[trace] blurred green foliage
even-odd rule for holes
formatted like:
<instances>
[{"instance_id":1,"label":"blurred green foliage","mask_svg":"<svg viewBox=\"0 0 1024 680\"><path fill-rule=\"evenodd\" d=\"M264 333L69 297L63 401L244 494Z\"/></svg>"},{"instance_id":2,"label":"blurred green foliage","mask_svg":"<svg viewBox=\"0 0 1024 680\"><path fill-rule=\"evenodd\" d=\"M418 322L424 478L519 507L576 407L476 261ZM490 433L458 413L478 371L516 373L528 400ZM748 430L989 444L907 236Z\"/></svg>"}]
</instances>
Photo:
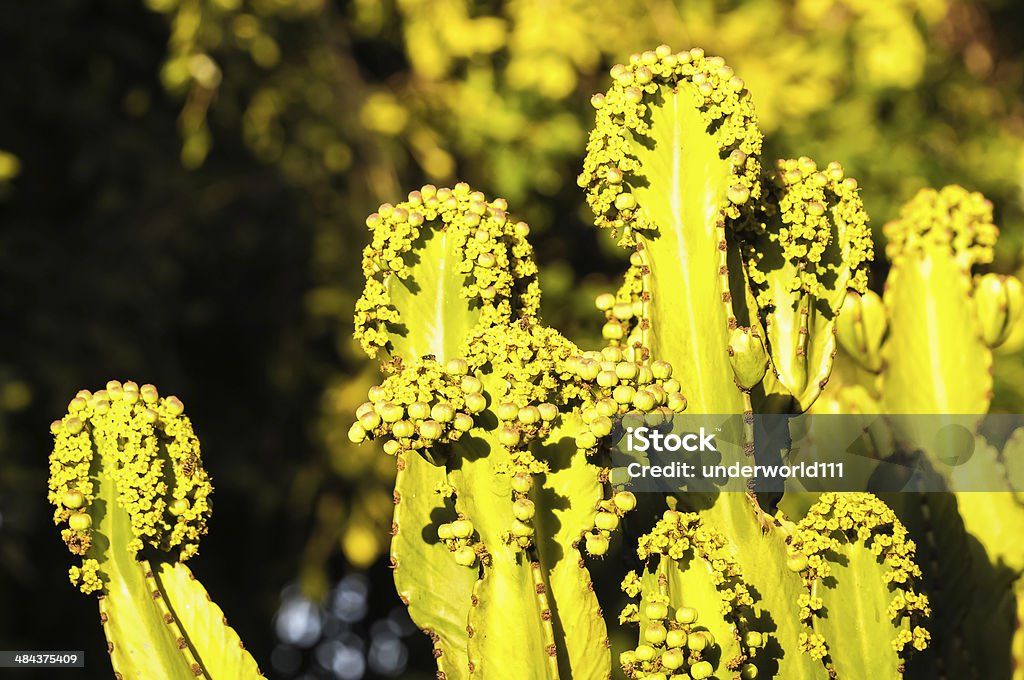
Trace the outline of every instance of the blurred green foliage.
<instances>
[{"instance_id":1,"label":"blurred green foliage","mask_svg":"<svg viewBox=\"0 0 1024 680\"><path fill-rule=\"evenodd\" d=\"M351 342L351 312L359 286L359 253L367 237L361 219L383 201L401 199L405 187L462 180L500 197L533 226L549 322L584 344L600 331L580 301L602 289L625 266L590 226L575 184L593 114L589 101L610 65L647 45L699 46L728 59L752 91L768 144L767 152L834 158L859 179L876 231L920 186L958 183L992 198L1002 233L994 270L1018 271L1024 234L1024 8L1011 0L740 0L672 2L668 0L338 0L48 0L0 6L0 319L0 611L25 605L42 584L62 583L58 544L42 527L46 509L22 490L45 483L46 426L80 385L127 377L166 385L189 403L219 488L217 521L201 558L211 591L234 578L216 564L281 532L280 556L218 598L259 655L278 586L298 569L310 594L325 592L332 555L364 567L375 564L388 539L392 471L386 457L354 449L344 436L348 418L374 378ZM998 358L996 407L1019 411L1024 401L1024 363L1013 353ZM26 642L47 631L43 616L29 613L27 622L0 617L0 639Z\"/></svg>"}]
</instances>

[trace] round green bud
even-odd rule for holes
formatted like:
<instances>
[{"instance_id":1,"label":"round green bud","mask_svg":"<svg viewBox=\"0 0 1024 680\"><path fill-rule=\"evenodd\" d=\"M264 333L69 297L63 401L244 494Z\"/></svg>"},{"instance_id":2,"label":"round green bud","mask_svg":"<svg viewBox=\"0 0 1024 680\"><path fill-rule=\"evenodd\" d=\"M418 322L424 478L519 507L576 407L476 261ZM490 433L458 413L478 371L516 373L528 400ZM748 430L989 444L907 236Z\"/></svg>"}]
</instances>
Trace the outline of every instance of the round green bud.
<instances>
[{"instance_id":1,"label":"round green bud","mask_svg":"<svg viewBox=\"0 0 1024 680\"><path fill-rule=\"evenodd\" d=\"M592 96L590 101L594 109L601 109L605 104L605 95L601 93L597 93Z\"/></svg>"},{"instance_id":2,"label":"round green bud","mask_svg":"<svg viewBox=\"0 0 1024 680\"><path fill-rule=\"evenodd\" d=\"M633 304L628 302L623 303L617 303L613 308L612 313L615 318L621 321L627 321L633 317Z\"/></svg>"},{"instance_id":3,"label":"round green bud","mask_svg":"<svg viewBox=\"0 0 1024 680\"><path fill-rule=\"evenodd\" d=\"M685 397L678 393L668 394L667 403L668 408L673 412L678 413L684 411L687 405L687 401Z\"/></svg>"},{"instance_id":4,"label":"round green bud","mask_svg":"<svg viewBox=\"0 0 1024 680\"><path fill-rule=\"evenodd\" d=\"M758 676L758 672L757 667L752 664L746 664L740 668L740 676L741 680L755 680Z\"/></svg>"},{"instance_id":5,"label":"round green bud","mask_svg":"<svg viewBox=\"0 0 1024 680\"><path fill-rule=\"evenodd\" d=\"M595 518L595 528L605 531L614 531L619 526L619 518L615 513L601 511L603 512L598 512Z\"/></svg>"},{"instance_id":6,"label":"round green bud","mask_svg":"<svg viewBox=\"0 0 1024 680\"><path fill-rule=\"evenodd\" d=\"M539 410L536 406L526 406L518 410L517 416L518 422L529 425L535 424L541 420L541 414Z\"/></svg>"},{"instance_id":7,"label":"round green bud","mask_svg":"<svg viewBox=\"0 0 1024 680\"><path fill-rule=\"evenodd\" d=\"M675 615L676 621L682 624L692 624L696 622L698 617L698 613L696 609L688 606L677 608Z\"/></svg>"},{"instance_id":8,"label":"round green bud","mask_svg":"<svg viewBox=\"0 0 1024 680\"><path fill-rule=\"evenodd\" d=\"M618 379L616 374L612 371L600 371L597 376L597 382L600 387L612 387L618 384Z\"/></svg>"},{"instance_id":9,"label":"round green bud","mask_svg":"<svg viewBox=\"0 0 1024 680\"><path fill-rule=\"evenodd\" d=\"M466 432L473 428L474 422L472 416L464 413L456 413L453 420L453 426L456 431L462 432Z\"/></svg>"},{"instance_id":10,"label":"round green bud","mask_svg":"<svg viewBox=\"0 0 1024 680\"><path fill-rule=\"evenodd\" d=\"M659 380L667 380L671 377L673 370L671 364L665 361L657 360L649 364L654 377Z\"/></svg>"},{"instance_id":11,"label":"round green bud","mask_svg":"<svg viewBox=\"0 0 1024 680\"><path fill-rule=\"evenodd\" d=\"M596 438L601 438L607 436L611 433L613 426L613 421L608 417L604 416L600 416L589 424L589 428Z\"/></svg>"},{"instance_id":12,"label":"round green bud","mask_svg":"<svg viewBox=\"0 0 1024 680\"><path fill-rule=\"evenodd\" d=\"M624 178L624 173L619 167L610 167L605 172L605 180L612 184L621 184Z\"/></svg>"},{"instance_id":13,"label":"round green bud","mask_svg":"<svg viewBox=\"0 0 1024 680\"><path fill-rule=\"evenodd\" d=\"M613 502L616 507L623 512L628 512L634 510L637 504L637 500L634 494L628 491L619 491L613 497Z\"/></svg>"},{"instance_id":14,"label":"round green bud","mask_svg":"<svg viewBox=\"0 0 1024 680\"><path fill-rule=\"evenodd\" d=\"M356 413L356 418L359 419L368 413L375 413L374 404L371 402L364 402L357 408Z\"/></svg>"},{"instance_id":15,"label":"round green bud","mask_svg":"<svg viewBox=\"0 0 1024 680\"><path fill-rule=\"evenodd\" d=\"M659 602L647 604L644 610L644 614L648 619L657 620L665 620L668 616L668 608L666 604Z\"/></svg>"},{"instance_id":16,"label":"round green bud","mask_svg":"<svg viewBox=\"0 0 1024 680\"><path fill-rule=\"evenodd\" d=\"M666 645L671 648L681 648L685 646L687 642L687 634L684 630L674 629L668 631L666 639Z\"/></svg>"},{"instance_id":17,"label":"round green bud","mask_svg":"<svg viewBox=\"0 0 1024 680\"><path fill-rule=\"evenodd\" d=\"M530 500L526 498L519 498L513 505L513 515L519 520L525 522L531 520L535 515L535 504Z\"/></svg>"},{"instance_id":18,"label":"round green bud","mask_svg":"<svg viewBox=\"0 0 1024 680\"><path fill-rule=\"evenodd\" d=\"M600 416L605 416L610 417L617 414L619 409L618 405L613 398L606 397L597 401L595 405L596 410Z\"/></svg>"},{"instance_id":19,"label":"round green bud","mask_svg":"<svg viewBox=\"0 0 1024 680\"><path fill-rule=\"evenodd\" d=\"M385 422L390 423L394 423L402 419L405 410L400 406L392 402L383 402L378 409L378 413Z\"/></svg>"},{"instance_id":20,"label":"round green bud","mask_svg":"<svg viewBox=\"0 0 1024 680\"><path fill-rule=\"evenodd\" d=\"M348 437L351 442L357 444L361 443L366 440L367 432L358 422L354 422L351 426L348 432Z\"/></svg>"},{"instance_id":21,"label":"round green bud","mask_svg":"<svg viewBox=\"0 0 1024 680\"><path fill-rule=\"evenodd\" d=\"M643 92L639 87L631 86L624 89L624 95L627 101L631 103L637 104L641 102L643 98ZM631 77L630 81L632 81Z\"/></svg>"},{"instance_id":22,"label":"round green bud","mask_svg":"<svg viewBox=\"0 0 1024 680\"><path fill-rule=\"evenodd\" d=\"M462 566L471 567L476 563L476 554L473 548L469 546L462 546L455 551L454 555L456 563Z\"/></svg>"},{"instance_id":23,"label":"round green bud","mask_svg":"<svg viewBox=\"0 0 1024 680\"><path fill-rule=\"evenodd\" d=\"M588 382L594 381L598 376L601 370L600 365L597 361L587 359L580 362L577 373L584 380Z\"/></svg>"},{"instance_id":24,"label":"round green bud","mask_svg":"<svg viewBox=\"0 0 1024 680\"><path fill-rule=\"evenodd\" d=\"M656 652L654 648L645 644L640 644L635 650L635 654L636 658L643 662L647 662L652 660L656 657Z\"/></svg>"},{"instance_id":25,"label":"round green bud","mask_svg":"<svg viewBox=\"0 0 1024 680\"><path fill-rule=\"evenodd\" d=\"M620 385L614 388L612 395L613 398L617 403L625 405L631 404L636 392L635 388L628 385Z\"/></svg>"},{"instance_id":26,"label":"round green bud","mask_svg":"<svg viewBox=\"0 0 1024 680\"><path fill-rule=\"evenodd\" d=\"M527 548L531 545L532 541L531 537L527 536L523 536L519 537L515 537L515 544L519 547L523 549Z\"/></svg>"},{"instance_id":27,"label":"round green bud","mask_svg":"<svg viewBox=\"0 0 1024 680\"><path fill-rule=\"evenodd\" d=\"M609 538L603 534L586 533L585 536L586 551L591 555L596 556L601 556L607 553L609 546Z\"/></svg>"},{"instance_id":28,"label":"round green bud","mask_svg":"<svg viewBox=\"0 0 1024 680\"><path fill-rule=\"evenodd\" d=\"M486 252L482 253L478 256L476 261L479 266L486 268L492 268L496 265L497 261L495 256L492 253Z\"/></svg>"},{"instance_id":29,"label":"round green bud","mask_svg":"<svg viewBox=\"0 0 1024 680\"><path fill-rule=\"evenodd\" d=\"M482 299L487 300L493 300L497 295L497 289L493 286L489 286L480 290L480 295Z\"/></svg>"},{"instance_id":30,"label":"round green bud","mask_svg":"<svg viewBox=\"0 0 1024 680\"><path fill-rule=\"evenodd\" d=\"M511 402L506 402L498 405L495 411L498 418L503 421L515 420L519 412L519 407L515 404Z\"/></svg>"},{"instance_id":31,"label":"round green bud","mask_svg":"<svg viewBox=\"0 0 1024 680\"><path fill-rule=\"evenodd\" d=\"M395 438L404 439L413 437L416 431L415 425L410 420L402 420L395 423L392 427L392 434Z\"/></svg>"},{"instance_id":32,"label":"round green bud","mask_svg":"<svg viewBox=\"0 0 1024 680\"><path fill-rule=\"evenodd\" d=\"M581 432L575 439L575 443L578 449L585 450L593 449L598 444L598 439L590 432Z\"/></svg>"},{"instance_id":33,"label":"round green bud","mask_svg":"<svg viewBox=\"0 0 1024 680\"><path fill-rule=\"evenodd\" d=\"M533 485L533 477L527 472L518 472L512 479L511 485L513 490L518 493L528 493L531 489Z\"/></svg>"},{"instance_id":34,"label":"round green bud","mask_svg":"<svg viewBox=\"0 0 1024 680\"><path fill-rule=\"evenodd\" d=\"M430 417L430 406L424 402L419 401L411 403L407 408L408 416L415 420L422 420Z\"/></svg>"},{"instance_id":35,"label":"round green bud","mask_svg":"<svg viewBox=\"0 0 1024 680\"><path fill-rule=\"evenodd\" d=\"M468 411L472 413L480 413L486 408L487 404L486 396L479 392L473 392L466 395L465 400L465 404Z\"/></svg>"},{"instance_id":36,"label":"round green bud","mask_svg":"<svg viewBox=\"0 0 1024 680\"><path fill-rule=\"evenodd\" d=\"M691 666L689 673L693 680L705 680L711 677L714 671L714 669L710 662L706 661L699 661Z\"/></svg>"},{"instance_id":37,"label":"round green bud","mask_svg":"<svg viewBox=\"0 0 1024 680\"><path fill-rule=\"evenodd\" d=\"M809 562L805 554L793 552L788 555L786 565L788 569L794 572L800 572L807 568Z\"/></svg>"},{"instance_id":38,"label":"round green bud","mask_svg":"<svg viewBox=\"0 0 1024 680\"><path fill-rule=\"evenodd\" d=\"M430 417L433 419L442 423L451 422L455 416L455 410L451 404L447 403L437 403L430 410Z\"/></svg>"},{"instance_id":39,"label":"round green bud","mask_svg":"<svg viewBox=\"0 0 1024 680\"><path fill-rule=\"evenodd\" d=\"M454 538L451 524L447 523L439 525L437 530L438 538L445 541Z\"/></svg>"},{"instance_id":40,"label":"round green bud","mask_svg":"<svg viewBox=\"0 0 1024 680\"><path fill-rule=\"evenodd\" d=\"M140 396L145 403L152 404L158 400L159 396L158 391L154 385L150 384L145 384L140 387L139 392Z\"/></svg>"},{"instance_id":41,"label":"round green bud","mask_svg":"<svg viewBox=\"0 0 1024 680\"><path fill-rule=\"evenodd\" d=\"M618 340L623 338L625 334L625 328L622 323L617 320L611 320L604 324L602 328L602 335L604 339L613 340Z\"/></svg>"},{"instance_id":42,"label":"round green bud","mask_svg":"<svg viewBox=\"0 0 1024 680\"><path fill-rule=\"evenodd\" d=\"M451 523L450 524L452 535L457 538L464 539L469 537L473 532L473 525L471 521L464 519L458 519Z\"/></svg>"},{"instance_id":43,"label":"round green bud","mask_svg":"<svg viewBox=\"0 0 1024 680\"><path fill-rule=\"evenodd\" d=\"M746 645L751 648L761 648L765 642L765 638L763 634L757 631L750 631L745 634L744 641Z\"/></svg>"},{"instance_id":44,"label":"round green bud","mask_svg":"<svg viewBox=\"0 0 1024 680\"><path fill-rule=\"evenodd\" d=\"M518 446L521 438L519 430L510 426L504 426L499 432L498 437L499 443L506 447L511 448Z\"/></svg>"},{"instance_id":45,"label":"round green bud","mask_svg":"<svg viewBox=\"0 0 1024 680\"><path fill-rule=\"evenodd\" d=\"M654 378L653 373L648 365L640 365L638 369L637 379L637 384L646 385L652 382Z\"/></svg>"},{"instance_id":46,"label":"round green bud","mask_svg":"<svg viewBox=\"0 0 1024 680\"><path fill-rule=\"evenodd\" d=\"M464 358L455 358L449 359L449 363L445 364L444 367L452 376L463 376L469 373L469 365Z\"/></svg>"},{"instance_id":47,"label":"round green bud","mask_svg":"<svg viewBox=\"0 0 1024 680\"><path fill-rule=\"evenodd\" d=\"M73 417L68 419L65 426L68 433L74 435L81 433L84 428L84 424L82 420L76 417Z\"/></svg>"},{"instance_id":48,"label":"round green bud","mask_svg":"<svg viewBox=\"0 0 1024 680\"><path fill-rule=\"evenodd\" d=\"M628 192L624 192L616 196L614 203L617 210L628 210L634 208L636 205L636 201L634 195Z\"/></svg>"},{"instance_id":49,"label":"round green bud","mask_svg":"<svg viewBox=\"0 0 1024 680\"><path fill-rule=\"evenodd\" d=\"M190 504L187 499L181 498L183 499L175 499L171 504L168 511L174 516L180 516L187 512L190 508Z\"/></svg>"},{"instance_id":50,"label":"round green bud","mask_svg":"<svg viewBox=\"0 0 1024 680\"><path fill-rule=\"evenodd\" d=\"M652 644L657 645L664 643L667 636L667 628L661 623L652 623L647 626L644 632L644 640Z\"/></svg>"},{"instance_id":51,"label":"round green bud","mask_svg":"<svg viewBox=\"0 0 1024 680\"><path fill-rule=\"evenodd\" d=\"M730 202L739 205L746 203L750 196L749 188L744 185L738 184L730 186L727 192L727 197Z\"/></svg>"},{"instance_id":52,"label":"round green bud","mask_svg":"<svg viewBox=\"0 0 1024 680\"><path fill-rule=\"evenodd\" d=\"M434 420L426 420L419 425L419 433L422 438L429 441L440 439L444 432L443 426L438 422Z\"/></svg>"},{"instance_id":53,"label":"round green bud","mask_svg":"<svg viewBox=\"0 0 1024 680\"><path fill-rule=\"evenodd\" d=\"M638 372L638 368L636 364L632 362L628 362L624 361L617 364L615 368L616 376L621 380L631 380L637 376Z\"/></svg>"},{"instance_id":54,"label":"round green bud","mask_svg":"<svg viewBox=\"0 0 1024 680\"><path fill-rule=\"evenodd\" d=\"M69 509L81 509L85 504L86 500L84 494L80 491L76 489L72 489L66 492L65 492L62 498L62 504Z\"/></svg>"},{"instance_id":55,"label":"round green bud","mask_svg":"<svg viewBox=\"0 0 1024 680\"><path fill-rule=\"evenodd\" d=\"M359 418L359 423L365 430L369 431L373 430L379 426L381 422L381 417L375 412L371 412L365 414Z\"/></svg>"},{"instance_id":56,"label":"round green bud","mask_svg":"<svg viewBox=\"0 0 1024 680\"><path fill-rule=\"evenodd\" d=\"M68 522L70 528L75 531L84 531L89 529L92 524L91 516L85 512L78 512L71 515Z\"/></svg>"},{"instance_id":57,"label":"round green bud","mask_svg":"<svg viewBox=\"0 0 1024 680\"><path fill-rule=\"evenodd\" d=\"M377 385L370 388L367 393L369 402L383 402L387 397L386 390L382 386Z\"/></svg>"},{"instance_id":58,"label":"round green bud","mask_svg":"<svg viewBox=\"0 0 1024 680\"><path fill-rule=\"evenodd\" d=\"M385 441L382 448L385 454L392 456L396 455L399 451L401 447L397 440L391 439L392 440Z\"/></svg>"},{"instance_id":59,"label":"round green bud","mask_svg":"<svg viewBox=\"0 0 1024 680\"><path fill-rule=\"evenodd\" d=\"M165 399L165 404L168 411L172 416L180 416L184 411L184 405L176 396L172 396Z\"/></svg>"},{"instance_id":60,"label":"round green bud","mask_svg":"<svg viewBox=\"0 0 1024 680\"><path fill-rule=\"evenodd\" d=\"M634 407L639 411L648 412L654 409L656 405L656 398L649 390L639 390L634 395L632 403Z\"/></svg>"},{"instance_id":61,"label":"round green bud","mask_svg":"<svg viewBox=\"0 0 1024 680\"><path fill-rule=\"evenodd\" d=\"M677 649L671 649L662 654L660 661L663 667L671 671L680 668L684 662L684 656L681 650Z\"/></svg>"},{"instance_id":62,"label":"round green bud","mask_svg":"<svg viewBox=\"0 0 1024 680\"><path fill-rule=\"evenodd\" d=\"M620 653L619 660L620 666L627 667L635 664L637 660L637 656L634 650L628 650Z\"/></svg>"},{"instance_id":63,"label":"round green bud","mask_svg":"<svg viewBox=\"0 0 1024 680\"><path fill-rule=\"evenodd\" d=\"M702 631L688 635L688 646L690 650L699 652L702 651L709 646L709 642Z\"/></svg>"},{"instance_id":64,"label":"round green bud","mask_svg":"<svg viewBox=\"0 0 1024 680\"><path fill-rule=\"evenodd\" d=\"M616 346L606 346L601 350L600 355L601 359L608 362L617 363L623 360L624 358L623 352L621 348Z\"/></svg>"},{"instance_id":65,"label":"round green bud","mask_svg":"<svg viewBox=\"0 0 1024 680\"><path fill-rule=\"evenodd\" d=\"M537 407L539 413L542 420L546 422L553 421L558 415L559 410L555 404L549 403L540 403Z\"/></svg>"},{"instance_id":66,"label":"round green bud","mask_svg":"<svg viewBox=\"0 0 1024 680\"><path fill-rule=\"evenodd\" d=\"M529 537L533 535L534 531L533 527L518 519L513 521L512 528L512 535L518 538L523 537Z\"/></svg>"},{"instance_id":67,"label":"round green bud","mask_svg":"<svg viewBox=\"0 0 1024 680\"><path fill-rule=\"evenodd\" d=\"M464 394L478 393L482 392L483 388L482 382L474 376L466 376L462 379L460 387Z\"/></svg>"},{"instance_id":68,"label":"round green bud","mask_svg":"<svg viewBox=\"0 0 1024 680\"><path fill-rule=\"evenodd\" d=\"M605 311L612 308L615 304L615 296L611 293L605 293L599 294L595 300L596 308L602 311Z\"/></svg>"}]
</instances>

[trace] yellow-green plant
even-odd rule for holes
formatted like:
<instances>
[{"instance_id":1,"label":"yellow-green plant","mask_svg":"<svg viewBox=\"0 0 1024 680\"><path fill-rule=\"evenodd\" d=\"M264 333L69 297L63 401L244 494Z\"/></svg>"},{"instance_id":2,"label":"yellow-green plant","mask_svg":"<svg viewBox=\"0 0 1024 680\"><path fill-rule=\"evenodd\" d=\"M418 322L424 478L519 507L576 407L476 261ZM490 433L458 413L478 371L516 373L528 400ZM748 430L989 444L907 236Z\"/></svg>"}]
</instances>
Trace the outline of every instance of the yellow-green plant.
<instances>
[{"instance_id":1,"label":"yellow-green plant","mask_svg":"<svg viewBox=\"0 0 1024 680\"><path fill-rule=\"evenodd\" d=\"M919 389L921 411L950 410L956 383L987 367L969 342L998 343L1014 320L1021 292L1013 280L980 278L969 296L970 269L989 255L995 234L980 199L946 191L912 209L889 232L895 284L888 288L889 334L866 285L873 248L857 184L837 162L821 166L807 156L764 164L750 92L723 59L661 46L612 67L613 86L591 100L597 112L579 182L596 221L632 252L623 287L595 301L605 316L603 348L585 351L540 320L540 283L526 223L512 217L505 199L490 199L461 182L450 189L426 185L367 217L371 239L362 256L366 286L356 304L356 338L385 374L358 409L347 435L355 444L376 438L396 465L391 557L398 593L431 641L442 678L610 678L614 666L635 679L933 677L952 670L968 677L1006 677L1012 665L980 659L986 650L1009 662L1012 617L994 640L980 629L983 611L968 595L983 593L1013 617L1017 589L984 587L987 571L938 542L947 536L934 529L983 522L989 538L1017 521L999 509L961 520L954 505L908 494L888 500L869 493L785 494L780 501L751 492L681 493L635 546L643 568L623 575L622 590L637 601L609 620L597 599L583 552L600 559L611 551L611 535L640 501L632 492L610 484L610 443L615 419L632 411L663 419L679 413L743 415L722 438L739 443L742 458L755 452L754 413L797 414L852 392L883 404ZM64 540L85 561L70 574L85 592L98 590L116 665L138 663L138 649L157 645L169 676L193 670L213 676L256 667L241 653L213 605L198 606L179 562L192 554L208 515L208 484L179 401L158 399L153 389L111 383L104 392L79 394L55 429L51 495ZM609 625L640 624L639 642L611 659ZM862 365L833 375L838 325ZM951 332L938 341L920 333L920 314ZM922 360L921 338L935 345L943 371ZM111 629L122 611L131 612L139 630ZM934 629L948 646L925 655ZM948 577L967 584L961 591L945 587ZM933 561L923 572L916 551ZM982 414L988 402L964 406Z\"/></svg>"},{"instance_id":2,"label":"yellow-green plant","mask_svg":"<svg viewBox=\"0 0 1024 680\"><path fill-rule=\"evenodd\" d=\"M363 255L367 285L356 311L357 333L369 355L381 358L386 381L372 388L349 434L353 441L379 437L398 464L392 549L397 585L416 622L431 636L443 677L608 678L607 634L578 547L597 557L608 553L608 535L637 501L631 493L609 489L607 470L612 418L628 411L754 414L754 410L796 412L806 409L825 387L835 350L835 323L848 289L864 291L872 244L855 182L835 163L821 169L809 158L779 161L770 172L761 166L761 138L745 83L719 58L659 47L612 68L613 88L592 98L598 113L580 182L598 223L634 251L623 288L596 301L605 314L606 348L585 353L542 324L536 314L538 292L525 224L510 222L504 200L489 201L462 184L451 190L425 186L399 205L385 204L366 221L373 238ZM865 669L889 678L903 675L910 650L927 647L928 599L918 592L914 544L890 507L871 494L824 495L800 519L768 514L752 493L684 494L637 545L645 571L626 575L622 589L642 602L625 607L619 621L641 623L641 643L618 658L629 678L862 678ZM731 436L754 447L749 421Z\"/></svg>"},{"instance_id":3,"label":"yellow-green plant","mask_svg":"<svg viewBox=\"0 0 1024 680\"><path fill-rule=\"evenodd\" d=\"M55 509L53 517L70 552L82 561L70 568L70 581L86 594L95 594L116 679L254 678L263 676L222 613L184 562L196 553L210 514L211 480L202 465L199 444L179 398L161 397L152 385L113 381L97 392L81 391L70 401L67 414L50 426L56 442L50 460L49 500Z\"/></svg>"}]
</instances>

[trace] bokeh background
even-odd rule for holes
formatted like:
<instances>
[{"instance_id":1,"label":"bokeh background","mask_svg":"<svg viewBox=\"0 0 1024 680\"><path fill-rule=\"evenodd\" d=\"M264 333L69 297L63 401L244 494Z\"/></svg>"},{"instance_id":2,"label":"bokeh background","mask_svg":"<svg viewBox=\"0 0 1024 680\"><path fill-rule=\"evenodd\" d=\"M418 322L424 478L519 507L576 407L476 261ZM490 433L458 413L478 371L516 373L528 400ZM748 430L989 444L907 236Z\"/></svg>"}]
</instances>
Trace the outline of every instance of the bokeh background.
<instances>
[{"instance_id":1,"label":"bokeh background","mask_svg":"<svg viewBox=\"0 0 1024 680\"><path fill-rule=\"evenodd\" d=\"M765 156L813 155L820 163L838 159L860 183L876 232L919 187L957 182L992 198L1002 236L993 270L1016 273L1024 260L1024 4L1013 0L504 0L5 0L0 3L0 650L85 649L89 668L59 677L110 678L95 601L76 592L66 580L69 561L45 502L49 425L79 388L98 388L111 377L152 383L182 398L200 436L216 489L213 525L192 565L269 675L278 678L433 678L428 645L410 624L393 590L386 559L393 459L347 442L350 415L376 374L351 340L351 310L358 294L364 215L423 183L467 182L491 196L506 196L514 213L529 221L542 270L545 319L582 344L600 334L591 300L624 269L623 257L590 227L576 178L592 116L589 95L606 87L608 67L662 41L678 49L700 46L727 59L751 89L768 142ZM1019 413L1024 406L1024 362L1016 342L997 357L997 409ZM44 677L40 674L0 671L0 678ZM606 560L609 573L621 573L619 557Z\"/></svg>"}]
</instances>

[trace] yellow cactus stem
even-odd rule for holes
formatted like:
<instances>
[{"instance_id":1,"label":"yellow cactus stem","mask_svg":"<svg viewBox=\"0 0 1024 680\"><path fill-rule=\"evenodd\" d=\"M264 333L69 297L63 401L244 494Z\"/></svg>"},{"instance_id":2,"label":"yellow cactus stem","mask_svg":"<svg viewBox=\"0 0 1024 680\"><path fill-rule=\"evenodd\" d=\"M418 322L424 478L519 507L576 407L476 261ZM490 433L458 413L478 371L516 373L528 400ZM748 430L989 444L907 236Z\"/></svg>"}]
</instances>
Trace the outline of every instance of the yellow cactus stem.
<instances>
[{"instance_id":1,"label":"yellow cactus stem","mask_svg":"<svg viewBox=\"0 0 1024 680\"><path fill-rule=\"evenodd\" d=\"M397 279L403 281L410 279L418 261L410 254L434 235L442 233L460 255L454 273L462 278L461 297L480 307L478 324L485 326L509 322L522 316L534 317L539 307L540 291L532 249L526 238L529 230L525 223L510 220L505 199L487 200L482 193L473 191L463 182L450 189L427 185L409 194L408 199L395 205L385 203L365 221L371 233L371 243L364 249L362 265L366 286L356 305L355 335L369 356L376 357L381 350L393 353L392 337L402 333L403 320L391 297Z\"/></svg>"},{"instance_id":2,"label":"yellow cactus stem","mask_svg":"<svg viewBox=\"0 0 1024 680\"><path fill-rule=\"evenodd\" d=\"M842 545L861 544L887 568L882 578L893 594L888 609L889 620L902 628L892 642L894 649L905 656L910 653L909 645L916 650L923 650L931 636L920 624L931 615L928 597L914 590L914 584L923 575L915 560L915 543L909 539L907 530L887 504L875 495L868 493L825 493L797 525L790 547L801 555L806 555L807 570L806 577L812 584L832 576L832 570L828 555L841 551ZM821 598L809 594L800 598L801 619L810 630L823 605ZM805 651L815 656L823 647L809 635Z\"/></svg>"},{"instance_id":3,"label":"yellow cactus stem","mask_svg":"<svg viewBox=\"0 0 1024 680\"><path fill-rule=\"evenodd\" d=\"M54 523L67 526L60 534L71 552L84 557L93 547L94 504L97 492L97 475L105 475L117 488L117 504L128 513L134 537L126 546L135 554L145 545L165 552L177 551L177 559L184 561L198 552L198 539L205 534L210 513L211 482L202 466L199 444L182 404L176 397L160 398L154 386L111 381L98 392L80 391L69 404L67 416L53 423L54 448L50 458L49 500L54 507ZM86 593L98 590L96 559L83 559L82 567L72 570L72 580Z\"/></svg>"},{"instance_id":4,"label":"yellow cactus stem","mask_svg":"<svg viewBox=\"0 0 1024 680\"><path fill-rule=\"evenodd\" d=\"M610 229L624 247L636 245L636 233L657 234L658 227L637 203L632 188L642 169L635 153L638 144L643 143L650 128L649 105L657 100L660 92L685 90L690 93L704 123L713 133L717 145L730 160L732 175L722 208L726 217L737 220L748 205L758 202L761 192L759 157L763 138L757 127L751 98L742 81L720 57L706 57L700 48L675 53L664 45L655 50L636 55L626 65L616 64L611 71L614 84L604 95L595 95L596 121L589 138L583 170L577 183L584 188L598 227Z\"/></svg>"},{"instance_id":5,"label":"yellow cactus stem","mask_svg":"<svg viewBox=\"0 0 1024 680\"><path fill-rule=\"evenodd\" d=\"M899 218L884 225L883 231L887 240L886 255L894 261L903 255L913 252L925 253L934 249L952 253L961 265L969 268L974 265L991 263L999 230L993 222L993 204L979 192L971 192L958 185L951 185L938 190L928 188L920 190L901 210Z\"/></svg>"},{"instance_id":6,"label":"yellow cactus stem","mask_svg":"<svg viewBox=\"0 0 1024 680\"><path fill-rule=\"evenodd\" d=\"M780 266L769 254L776 251L796 269L788 284L792 292L802 291L829 303L832 317L839 313L847 287L862 294L867 288L867 268L874 255L870 229L856 179L845 176L840 163L832 162L822 170L808 157L778 160L774 179L766 188L765 207L757 212L754 220L736 224L737 229L744 241L744 253L759 308L770 309L776 302L768 285L771 272Z\"/></svg>"}]
</instances>

